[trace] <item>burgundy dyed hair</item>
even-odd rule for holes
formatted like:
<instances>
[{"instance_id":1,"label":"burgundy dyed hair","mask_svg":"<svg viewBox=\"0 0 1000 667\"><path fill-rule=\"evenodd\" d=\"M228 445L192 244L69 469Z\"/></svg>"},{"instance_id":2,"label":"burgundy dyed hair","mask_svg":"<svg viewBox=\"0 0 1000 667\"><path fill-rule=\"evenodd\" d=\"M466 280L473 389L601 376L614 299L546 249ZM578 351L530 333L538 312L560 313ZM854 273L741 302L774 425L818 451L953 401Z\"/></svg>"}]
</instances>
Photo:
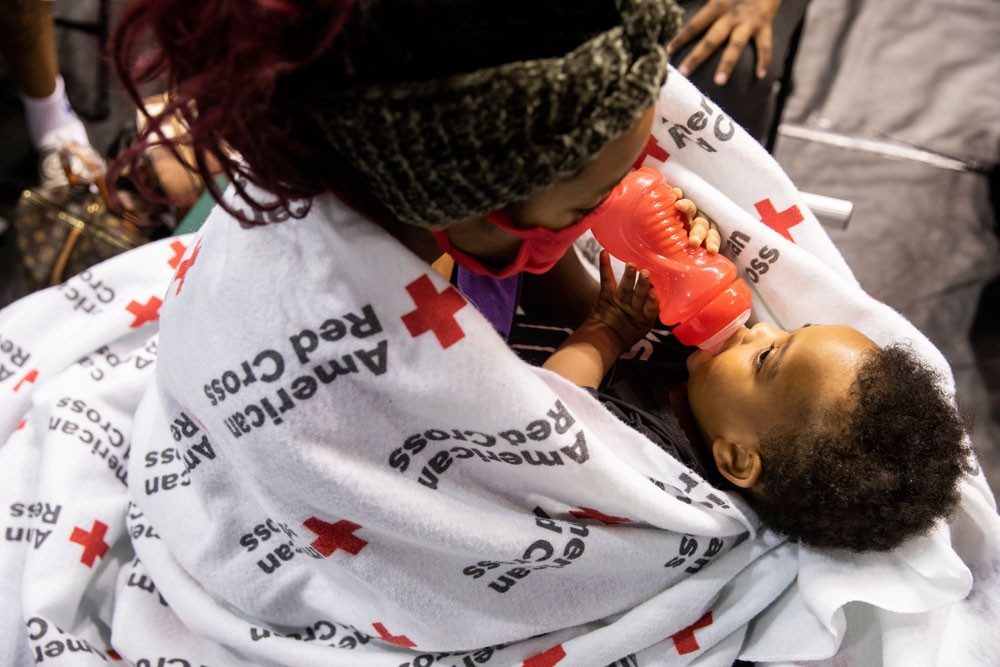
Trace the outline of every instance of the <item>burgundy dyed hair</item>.
<instances>
[{"instance_id":1,"label":"burgundy dyed hair","mask_svg":"<svg viewBox=\"0 0 1000 667\"><path fill-rule=\"evenodd\" d=\"M241 197L263 211L289 207L291 200L311 197L327 189L320 171L300 168L316 162L316 143L305 141L281 105L272 104L281 77L312 61L329 48L346 24L355 0L316 0L308 3L289 0L141 0L128 5L116 30L112 48L115 64L130 96L142 108L139 87L145 84L164 84L170 93L169 102L161 112L148 118L148 130L112 164L109 183L139 160L146 149L155 144L173 145L155 136L158 129L170 116L179 115L190 129L188 140L195 151L196 169L216 200L224 204L205 155L212 155L239 190ZM253 201L243 187L248 180L273 193L273 202ZM240 163L225 147L235 150L243 159ZM244 213L226 209L246 222Z\"/></svg>"},{"instance_id":2,"label":"burgundy dyed hair","mask_svg":"<svg viewBox=\"0 0 1000 667\"><path fill-rule=\"evenodd\" d=\"M173 145L156 134L168 117L179 115L191 130L186 141L196 155L196 169L215 199L242 222L253 224L247 213L226 205L210 173L207 155L217 160L242 199L258 211L291 210L290 203L330 191L375 220L387 220L388 213L362 186L353 168L327 145L309 107L311 89L436 78L519 60L562 55L618 21L612 0L343 0L132 0L124 12L111 44L114 62L130 96L141 107L140 88L152 84L170 91L168 106L148 120L148 129L111 167L108 183L137 163L146 148L158 144ZM245 192L249 182L274 195L263 201Z\"/></svg>"}]
</instances>

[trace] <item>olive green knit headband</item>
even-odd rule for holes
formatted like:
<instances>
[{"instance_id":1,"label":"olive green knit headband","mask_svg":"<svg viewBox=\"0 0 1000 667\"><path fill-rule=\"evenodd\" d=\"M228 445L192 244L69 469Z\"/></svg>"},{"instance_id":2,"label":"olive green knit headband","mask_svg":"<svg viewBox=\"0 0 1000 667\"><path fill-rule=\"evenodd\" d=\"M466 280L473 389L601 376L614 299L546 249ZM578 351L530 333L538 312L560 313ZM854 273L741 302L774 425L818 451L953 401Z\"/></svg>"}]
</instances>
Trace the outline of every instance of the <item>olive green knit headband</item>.
<instances>
[{"instance_id":1,"label":"olive green knit headband","mask_svg":"<svg viewBox=\"0 0 1000 667\"><path fill-rule=\"evenodd\" d=\"M666 76L667 60L665 45L680 27L684 12L671 0L615 0L622 22L561 57L516 62L438 80L369 86L324 95L314 114L331 146L357 170L366 186L400 221L421 226L440 225L496 210L527 197L534 191L573 176L610 141L627 131L646 108L653 104Z\"/></svg>"}]
</instances>

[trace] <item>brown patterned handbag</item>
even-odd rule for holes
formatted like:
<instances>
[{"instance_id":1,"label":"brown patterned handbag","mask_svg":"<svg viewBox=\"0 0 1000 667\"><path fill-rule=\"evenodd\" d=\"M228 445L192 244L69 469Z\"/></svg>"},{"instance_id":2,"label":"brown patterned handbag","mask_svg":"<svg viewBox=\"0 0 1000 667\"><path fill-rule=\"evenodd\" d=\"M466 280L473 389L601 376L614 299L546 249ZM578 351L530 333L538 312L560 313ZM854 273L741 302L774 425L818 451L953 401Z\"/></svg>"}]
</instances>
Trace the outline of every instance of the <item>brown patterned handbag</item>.
<instances>
[{"instance_id":1,"label":"brown patterned handbag","mask_svg":"<svg viewBox=\"0 0 1000 667\"><path fill-rule=\"evenodd\" d=\"M176 153L158 145L147 148L142 157L118 183L117 197L125 212L121 214L109 209L103 163L71 144L59 155L69 185L26 190L22 195L13 221L29 288L33 290L55 285L101 261L169 233L187 210L200 196L204 185L192 172L195 161L193 152L182 140L188 131L181 118L175 115L161 125L156 134L175 141ZM128 128L118 139L118 150L125 148L146 128L146 115L136 112L136 127ZM147 112L156 116L168 101L163 94L144 99ZM133 186L142 182L163 201L149 201ZM206 154L205 159L213 172L220 170L214 159Z\"/></svg>"},{"instance_id":2,"label":"brown patterned handbag","mask_svg":"<svg viewBox=\"0 0 1000 667\"><path fill-rule=\"evenodd\" d=\"M132 221L109 211L102 195L92 187L66 185L47 190L39 188L23 191L14 218L17 244L21 254L29 288L33 290L55 285L93 265L120 253L143 244L149 240Z\"/></svg>"}]
</instances>

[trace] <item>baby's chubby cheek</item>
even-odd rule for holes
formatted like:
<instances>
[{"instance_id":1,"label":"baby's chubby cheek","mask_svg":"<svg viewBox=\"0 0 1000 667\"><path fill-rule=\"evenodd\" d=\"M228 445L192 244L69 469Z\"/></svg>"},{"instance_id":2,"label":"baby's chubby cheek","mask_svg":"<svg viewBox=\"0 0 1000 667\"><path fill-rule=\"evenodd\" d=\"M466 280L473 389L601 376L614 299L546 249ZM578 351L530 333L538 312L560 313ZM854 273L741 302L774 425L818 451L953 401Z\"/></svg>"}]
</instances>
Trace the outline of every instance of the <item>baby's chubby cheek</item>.
<instances>
[{"instance_id":1,"label":"baby's chubby cheek","mask_svg":"<svg viewBox=\"0 0 1000 667\"><path fill-rule=\"evenodd\" d=\"M689 355L686 364L690 375L693 381L696 375L701 376L709 372L712 367L723 366L729 361L735 348L743 342L750 330L745 327L740 327L726 342L721 349L713 353L700 349Z\"/></svg>"},{"instance_id":2,"label":"baby's chubby cheek","mask_svg":"<svg viewBox=\"0 0 1000 667\"><path fill-rule=\"evenodd\" d=\"M689 373L688 388L689 399L700 404L709 404L717 405L728 400L736 400L737 391L741 384L734 364L736 360L727 355L713 355L699 351L692 354L688 359L687 364Z\"/></svg>"},{"instance_id":3,"label":"baby's chubby cheek","mask_svg":"<svg viewBox=\"0 0 1000 667\"><path fill-rule=\"evenodd\" d=\"M697 400L713 393L713 386L719 384L715 380L712 366L714 365L712 356L699 350L691 355L687 361L687 365L689 373L688 386L688 396Z\"/></svg>"}]
</instances>

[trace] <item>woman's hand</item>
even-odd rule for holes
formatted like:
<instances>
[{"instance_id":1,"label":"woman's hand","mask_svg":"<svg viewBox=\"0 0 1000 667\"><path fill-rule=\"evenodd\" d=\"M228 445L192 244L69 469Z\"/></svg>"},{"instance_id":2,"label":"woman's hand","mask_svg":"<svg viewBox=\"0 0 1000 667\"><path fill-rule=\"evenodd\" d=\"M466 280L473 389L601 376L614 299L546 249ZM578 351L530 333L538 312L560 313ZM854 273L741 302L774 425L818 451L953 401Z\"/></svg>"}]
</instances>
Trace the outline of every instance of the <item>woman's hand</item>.
<instances>
[{"instance_id":1,"label":"woman's hand","mask_svg":"<svg viewBox=\"0 0 1000 667\"><path fill-rule=\"evenodd\" d=\"M597 303L587 320L600 323L610 328L622 339L623 350L627 350L649 332L656 322L659 311L659 305L655 291L652 290L648 270L637 271L636 266L632 264L627 264L619 285L612 270L608 253L602 250L599 261L601 281L600 293Z\"/></svg>"},{"instance_id":2,"label":"woman's hand","mask_svg":"<svg viewBox=\"0 0 1000 667\"><path fill-rule=\"evenodd\" d=\"M704 34L700 41L683 60L677 69L686 77L701 65L717 50L725 44L725 49L714 77L715 84L721 86L725 85L749 41L753 39L756 46L756 74L759 79L765 78L772 56L772 23L782 0L709 0L700 10L695 13L668 45L668 52L675 53L698 36Z\"/></svg>"},{"instance_id":3,"label":"woman's hand","mask_svg":"<svg viewBox=\"0 0 1000 667\"><path fill-rule=\"evenodd\" d=\"M712 254L717 254L721 246L721 237L716 223L697 211L697 207L692 200L684 198L680 188L674 187L673 191L676 197L675 208L686 216L688 221L689 243L693 246L699 246L703 244L706 250Z\"/></svg>"}]
</instances>

